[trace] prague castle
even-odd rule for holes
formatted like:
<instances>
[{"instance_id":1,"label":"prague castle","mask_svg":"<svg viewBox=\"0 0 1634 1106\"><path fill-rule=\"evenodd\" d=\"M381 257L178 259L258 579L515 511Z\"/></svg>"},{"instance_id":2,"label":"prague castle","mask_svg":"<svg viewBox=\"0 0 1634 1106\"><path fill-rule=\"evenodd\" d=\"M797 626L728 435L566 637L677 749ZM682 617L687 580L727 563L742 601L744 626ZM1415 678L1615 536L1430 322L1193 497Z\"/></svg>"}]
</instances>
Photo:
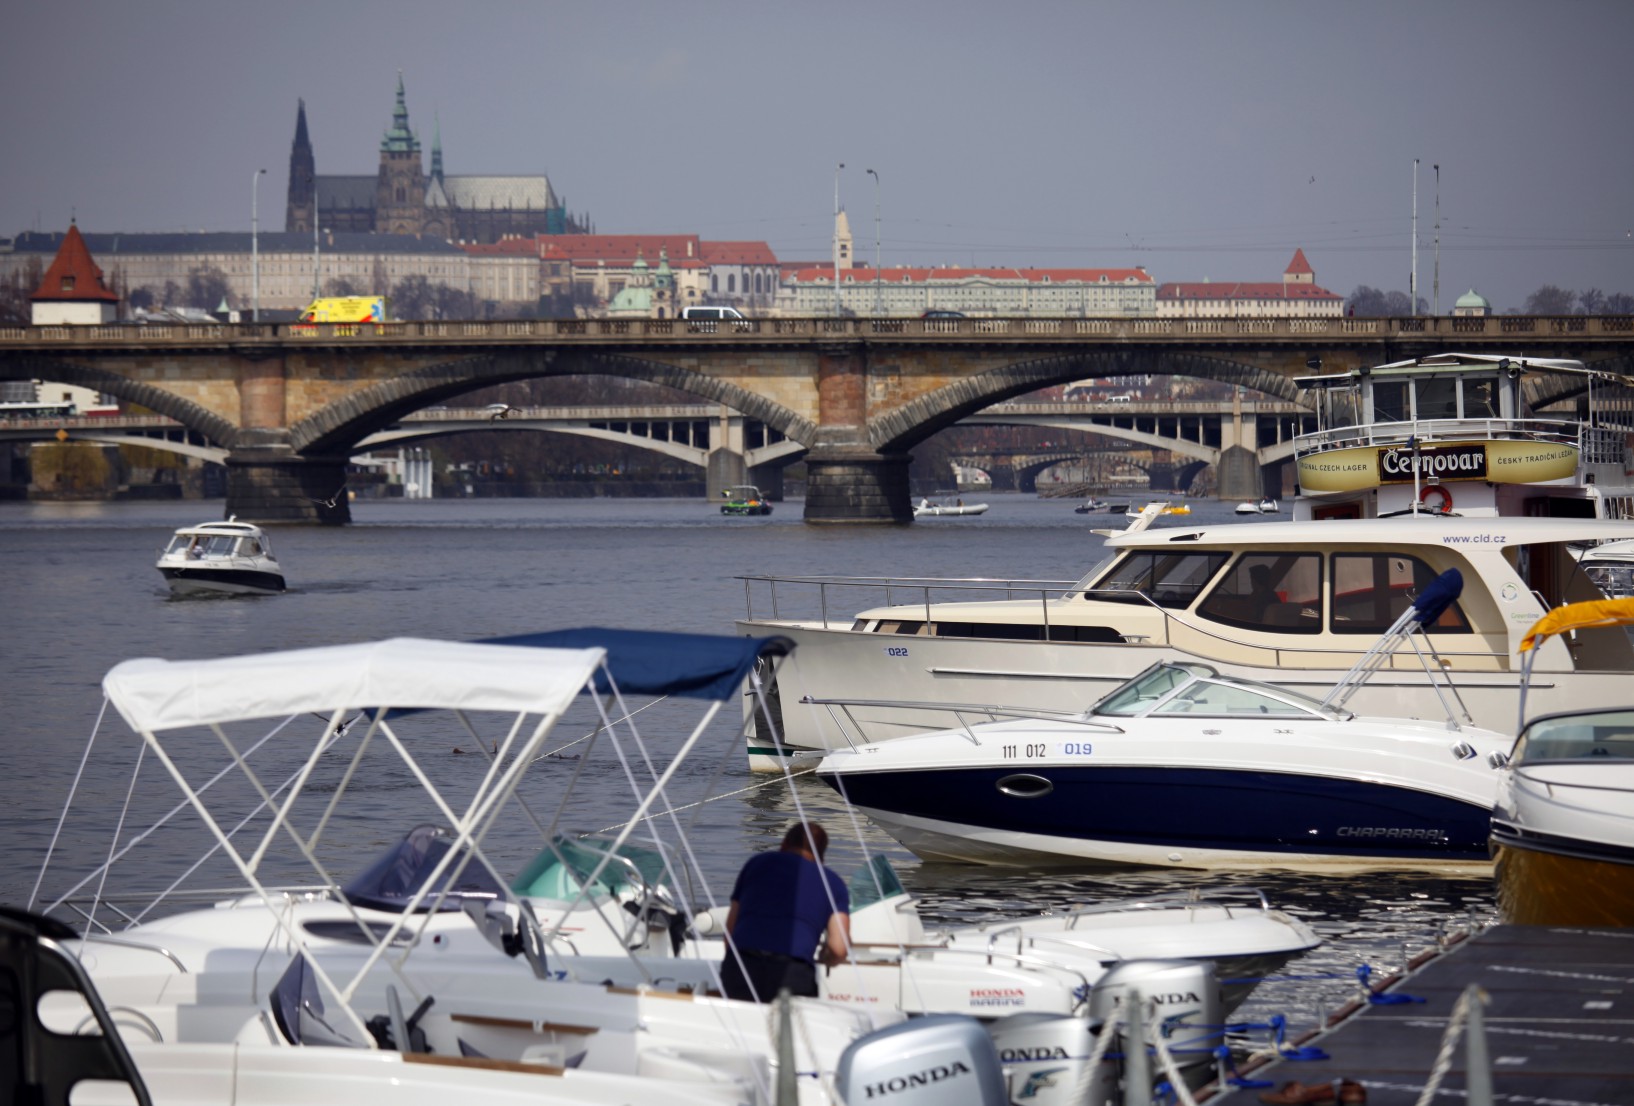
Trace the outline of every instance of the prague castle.
<instances>
[{"instance_id":1,"label":"prague castle","mask_svg":"<svg viewBox=\"0 0 1634 1106\"><path fill-rule=\"evenodd\" d=\"M430 236L458 243L492 243L508 237L580 233L586 228L569 216L546 176L445 175L439 129L433 136L429 173L423 164L420 138L409 126L404 85L399 74L392 123L380 142L378 172L371 175L317 175L304 104L300 102L291 153L285 231L311 233L315 217L323 231Z\"/></svg>"}]
</instances>

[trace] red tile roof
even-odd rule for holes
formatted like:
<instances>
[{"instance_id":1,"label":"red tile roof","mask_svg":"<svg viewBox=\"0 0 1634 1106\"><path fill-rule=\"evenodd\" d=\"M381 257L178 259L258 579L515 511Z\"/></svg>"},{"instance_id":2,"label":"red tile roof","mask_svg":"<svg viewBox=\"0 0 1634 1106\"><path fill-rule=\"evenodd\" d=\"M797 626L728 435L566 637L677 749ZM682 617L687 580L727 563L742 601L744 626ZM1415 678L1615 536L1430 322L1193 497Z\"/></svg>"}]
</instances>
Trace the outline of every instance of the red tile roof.
<instances>
[{"instance_id":1,"label":"red tile roof","mask_svg":"<svg viewBox=\"0 0 1634 1106\"><path fill-rule=\"evenodd\" d=\"M766 265L777 265L777 259L768 244L762 241L702 241L702 259L713 264Z\"/></svg>"},{"instance_id":2,"label":"red tile roof","mask_svg":"<svg viewBox=\"0 0 1634 1106\"><path fill-rule=\"evenodd\" d=\"M665 249L672 263L701 256L700 239L695 235L642 234L638 235L542 235L537 237L541 258L586 262L605 261L611 264L631 264L638 255L654 265Z\"/></svg>"},{"instance_id":3,"label":"red tile roof","mask_svg":"<svg viewBox=\"0 0 1634 1106\"><path fill-rule=\"evenodd\" d=\"M119 296L107 288L103 281L102 271L93 261L83 238L76 225L72 223L54 260L46 272L40 286L31 296L31 301L118 302Z\"/></svg>"},{"instance_id":4,"label":"red tile roof","mask_svg":"<svg viewBox=\"0 0 1634 1106\"><path fill-rule=\"evenodd\" d=\"M1343 300L1341 296L1313 284L1304 284L1277 282L1178 282L1162 284L1157 290L1158 301L1173 300Z\"/></svg>"},{"instance_id":5,"label":"red tile roof","mask_svg":"<svg viewBox=\"0 0 1634 1106\"><path fill-rule=\"evenodd\" d=\"M1285 275L1300 275L1309 274L1314 276L1314 271L1308 262L1301 248L1296 248L1296 252L1285 271Z\"/></svg>"},{"instance_id":6,"label":"red tile roof","mask_svg":"<svg viewBox=\"0 0 1634 1106\"><path fill-rule=\"evenodd\" d=\"M880 281L887 284L922 283L932 280L956 281L981 278L997 281L1023 281L1036 284L1081 282L1098 285L1104 275L1108 286L1121 286L1131 282L1138 285L1150 285L1154 281L1144 269L1092 269L926 268L903 267L879 270ZM831 265L801 268L785 274L800 282L833 282L834 271ZM840 282L870 283L875 280L874 270L866 268L853 268L841 272Z\"/></svg>"}]
</instances>

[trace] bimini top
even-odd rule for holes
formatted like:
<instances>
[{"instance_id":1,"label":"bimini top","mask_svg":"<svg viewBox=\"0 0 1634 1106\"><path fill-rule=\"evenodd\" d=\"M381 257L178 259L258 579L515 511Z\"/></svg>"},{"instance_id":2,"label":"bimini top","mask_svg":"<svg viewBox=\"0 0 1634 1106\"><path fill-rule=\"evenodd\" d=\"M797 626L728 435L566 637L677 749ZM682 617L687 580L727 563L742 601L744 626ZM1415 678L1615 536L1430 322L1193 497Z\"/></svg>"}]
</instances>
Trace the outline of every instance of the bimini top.
<instances>
[{"instance_id":1,"label":"bimini top","mask_svg":"<svg viewBox=\"0 0 1634 1106\"><path fill-rule=\"evenodd\" d=\"M624 630L593 627L482 639L486 644L557 648L604 648L607 653L607 670L621 692L640 695L666 695L724 701L736 695L748 673L760 657L786 655L795 645L789 638L778 636L758 638ZM596 691L606 693L606 676L597 672Z\"/></svg>"},{"instance_id":2,"label":"bimini top","mask_svg":"<svg viewBox=\"0 0 1634 1106\"><path fill-rule=\"evenodd\" d=\"M526 649L501 645L398 638L376 642L333 646L204 660L180 661L146 658L122 662L107 673L102 684L109 700L134 731L151 732L238 720L283 717L299 713L390 707L504 711L514 713L558 714L586 685L605 658L604 649Z\"/></svg>"},{"instance_id":3,"label":"bimini top","mask_svg":"<svg viewBox=\"0 0 1634 1106\"><path fill-rule=\"evenodd\" d=\"M1523 653L1541 646L1549 637L1566 632L1593 627L1634 625L1634 598L1587 601L1565 605L1551 610L1530 629L1520 643L1519 651Z\"/></svg>"}]
</instances>

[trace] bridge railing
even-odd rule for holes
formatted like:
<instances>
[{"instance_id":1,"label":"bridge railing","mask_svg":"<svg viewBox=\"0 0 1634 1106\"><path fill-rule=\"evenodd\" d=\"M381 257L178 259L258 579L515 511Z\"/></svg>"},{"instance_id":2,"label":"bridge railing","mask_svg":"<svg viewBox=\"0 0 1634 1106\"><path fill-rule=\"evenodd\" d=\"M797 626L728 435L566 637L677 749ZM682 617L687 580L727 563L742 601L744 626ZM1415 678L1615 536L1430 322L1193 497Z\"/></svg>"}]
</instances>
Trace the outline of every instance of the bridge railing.
<instances>
[{"instance_id":1,"label":"bridge railing","mask_svg":"<svg viewBox=\"0 0 1634 1106\"><path fill-rule=\"evenodd\" d=\"M1102 318L1046 317L1000 318L802 317L726 320L628 319L563 319L357 323L297 323L0 327L0 347L196 344L274 342L426 342L515 344L583 341L590 344L618 341L684 342L902 339L951 341L996 340L1014 343L1108 339L1192 341L1229 338L1329 340L1443 337L1474 340L1513 337L1634 340L1634 316L1524 316L1380 318Z\"/></svg>"}]
</instances>

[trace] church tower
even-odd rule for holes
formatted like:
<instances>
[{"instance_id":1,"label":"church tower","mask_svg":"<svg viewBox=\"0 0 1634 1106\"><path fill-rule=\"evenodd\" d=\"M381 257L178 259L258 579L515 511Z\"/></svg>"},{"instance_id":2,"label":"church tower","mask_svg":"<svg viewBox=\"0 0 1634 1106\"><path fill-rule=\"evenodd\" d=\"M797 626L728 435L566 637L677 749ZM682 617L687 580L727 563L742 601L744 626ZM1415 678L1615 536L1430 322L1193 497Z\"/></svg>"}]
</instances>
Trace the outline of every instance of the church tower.
<instances>
[{"instance_id":1,"label":"church tower","mask_svg":"<svg viewBox=\"0 0 1634 1106\"><path fill-rule=\"evenodd\" d=\"M406 234L421 234L425 219L426 179L423 172L420 140L409 128L403 79L399 72L392 127L384 134L380 148L380 166L377 180L374 229L377 233Z\"/></svg>"},{"instance_id":2,"label":"church tower","mask_svg":"<svg viewBox=\"0 0 1634 1106\"><path fill-rule=\"evenodd\" d=\"M299 101L296 132L290 156L285 230L289 232L311 231L316 212L315 159L309 138L303 99Z\"/></svg>"}]
</instances>

